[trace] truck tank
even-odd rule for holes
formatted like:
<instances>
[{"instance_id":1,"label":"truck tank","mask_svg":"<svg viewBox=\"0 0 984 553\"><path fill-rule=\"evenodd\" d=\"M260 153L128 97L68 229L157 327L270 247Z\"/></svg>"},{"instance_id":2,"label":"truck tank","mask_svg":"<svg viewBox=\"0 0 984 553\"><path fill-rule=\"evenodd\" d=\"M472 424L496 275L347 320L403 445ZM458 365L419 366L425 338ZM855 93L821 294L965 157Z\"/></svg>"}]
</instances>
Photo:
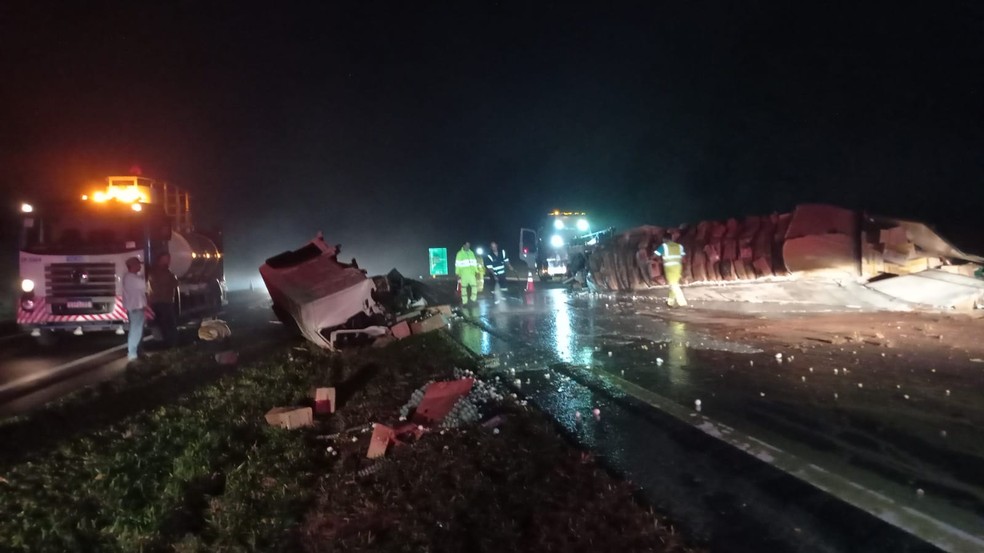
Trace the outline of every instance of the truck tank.
<instances>
[{"instance_id":1,"label":"truck tank","mask_svg":"<svg viewBox=\"0 0 984 553\"><path fill-rule=\"evenodd\" d=\"M180 233L172 230L171 239L168 245L168 249L171 256L171 270L177 278L189 280L202 280L210 278L216 278L222 274L220 254L214 242L205 236L197 233L191 232Z\"/></svg>"}]
</instances>

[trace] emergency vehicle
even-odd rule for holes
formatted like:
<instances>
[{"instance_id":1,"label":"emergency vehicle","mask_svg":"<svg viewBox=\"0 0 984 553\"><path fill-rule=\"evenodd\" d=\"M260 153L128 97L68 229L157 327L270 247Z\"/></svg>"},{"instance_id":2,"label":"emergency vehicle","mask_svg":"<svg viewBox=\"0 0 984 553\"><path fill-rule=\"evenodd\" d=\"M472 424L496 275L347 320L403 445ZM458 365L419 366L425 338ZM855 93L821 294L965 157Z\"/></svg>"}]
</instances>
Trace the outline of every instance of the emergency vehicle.
<instances>
[{"instance_id":1,"label":"emergency vehicle","mask_svg":"<svg viewBox=\"0 0 984 553\"><path fill-rule=\"evenodd\" d=\"M21 228L19 250L20 294L16 319L19 326L44 344L52 343L57 332L70 332L76 335L99 331L112 331L122 335L128 327L128 317L122 303L122 276L126 273L125 260L136 256L146 263L165 251L171 255L171 271L180 279L175 301L180 315L213 313L227 303L220 234L208 235L194 230L191 217L191 198L187 191L172 185L139 176L110 176L104 188L88 193L72 201L54 201L21 204Z\"/></svg>"},{"instance_id":2,"label":"emergency vehicle","mask_svg":"<svg viewBox=\"0 0 984 553\"><path fill-rule=\"evenodd\" d=\"M541 280L548 280L552 278L569 276L573 272L571 264L579 256L587 256L603 235L610 233L611 228L593 232L587 213L582 211L567 211L555 210L548 213L546 219L538 229L524 228L520 230L519 258L525 262L530 271L539 276Z\"/></svg>"}]
</instances>

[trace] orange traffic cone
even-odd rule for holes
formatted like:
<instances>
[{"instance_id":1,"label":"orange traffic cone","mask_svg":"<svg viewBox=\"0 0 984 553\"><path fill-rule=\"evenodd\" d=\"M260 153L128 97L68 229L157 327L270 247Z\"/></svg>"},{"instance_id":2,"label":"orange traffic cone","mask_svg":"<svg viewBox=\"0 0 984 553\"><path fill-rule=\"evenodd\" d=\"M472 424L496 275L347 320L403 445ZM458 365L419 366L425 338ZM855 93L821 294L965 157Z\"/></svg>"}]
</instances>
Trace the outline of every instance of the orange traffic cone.
<instances>
[{"instance_id":1,"label":"orange traffic cone","mask_svg":"<svg viewBox=\"0 0 984 553\"><path fill-rule=\"evenodd\" d=\"M533 292L534 290L534 286L533 277L531 272L529 272L528 275L527 285L526 288L526 292Z\"/></svg>"}]
</instances>

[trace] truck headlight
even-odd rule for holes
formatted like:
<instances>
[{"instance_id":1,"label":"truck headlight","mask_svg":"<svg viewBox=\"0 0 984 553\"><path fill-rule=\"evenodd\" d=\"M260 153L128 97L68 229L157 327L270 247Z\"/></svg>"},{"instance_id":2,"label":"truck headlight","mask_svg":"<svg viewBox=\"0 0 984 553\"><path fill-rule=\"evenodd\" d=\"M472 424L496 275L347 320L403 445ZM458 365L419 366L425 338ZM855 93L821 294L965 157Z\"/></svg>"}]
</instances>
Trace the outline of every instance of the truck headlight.
<instances>
[{"instance_id":1,"label":"truck headlight","mask_svg":"<svg viewBox=\"0 0 984 553\"><path fill-rule=\"evenodd\" d=\"M28 293L33 292L35 288L35 284L33 280L29 279L23 279L21 283L21 288L23 292Z\"/></svg>"},{"instance_id":2,"label":"truck headlight","mask_svg":"<svg viewBox=\"0 0 984 553\"><path fill-rule=\"evenodd\" d=\"M560 219L556 219L554 222L554 228L558 230L561 230L565 228L564 222Z\"/></svg>"},{"instance_id":3,"label":"truck headlight","mask_svg":"<svg viewBox=\"0 0 984 553\"><path fill-rule=\"evenodd\" d=\"M587 232L589 229L589 225L587 220L585 219L581 219L577 221L577 229L582 232Z\"/></svg>"},{"instance_id":4,"label":"truck headlight","mask_svg":"<svg viewBox=\"0 0 984 553\"><path fill-rule=\"evenodd\" d=\"M564 246L564 242L563 238L559 235L553 235L550 240L551 246L558 249Z\"/></svg>"}]
</instances>

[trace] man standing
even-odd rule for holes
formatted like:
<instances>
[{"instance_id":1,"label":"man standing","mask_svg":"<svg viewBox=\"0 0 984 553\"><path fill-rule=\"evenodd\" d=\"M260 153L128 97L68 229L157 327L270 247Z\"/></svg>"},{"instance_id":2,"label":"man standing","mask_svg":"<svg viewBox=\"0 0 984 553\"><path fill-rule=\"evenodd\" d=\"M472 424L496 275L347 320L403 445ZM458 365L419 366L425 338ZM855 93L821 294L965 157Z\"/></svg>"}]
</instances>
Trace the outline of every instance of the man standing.
<instances>
[{"instance_id":1,"label":"man standing","mask_svg":"<svg viewBox=\"0 0 984 553\"><path fill-rule=\"evenodd\" d=\"M663 262L664 272L670 289L667 304L672 307L679 306L686 306L687 302L679 285L682 271L682 260L685 255L684 249L682 245L673 241L669 234L664 234L662 241L664 241L654 253L661 257Z\"/></svg>"},{"instance_id":2,"label":"man standing","mask_svg":"<svg viewBox=\"0 0 984 553\"><path fill-rule=\"evenodd\" d=\"M459 279L461 287L462 305L468 305L469 299L473 302L477 301L477 291L478 261L471 247L469 242L465 242L460 250L457 252L455 264L455 272Z\"/></svg>"},{"instance_id":3,"label":"man standing","mask_svg":"<svg viewBox=\"0 0 984 553\"><path fill-rule=\"evenodd\" d=\"M123 297L123 305L128 314L129 326L127 359L132 362L138 359L138 347L143 337L145 314L144 310L147 306L147 291L146 282L143 276L139 274L142 263L138 257L131 257L126 260L127 273L122 277Z\"/></svg>"},{"instance_id":4,"label":"man standing","mask_svg":"<svg viewBox=\"0 0 984 553\"><path fill-rule=\"evenodd\" d=\"M148 270L148 278L150 290L149 295L149 301L155 315L155 320L159 327L165 347L170 348L177 346L177 317L175 300L178 283L176 276L170 271L169 266L171 258L169 253L162 253L157 256L154 266Z\"/></svg>"},{"instance_id":5,"label":"man standing","mask_svg":"<svg viewBox=\"0 0 984 553\"><path fill-rule=\"evenodd\" d=\"M492 242L490 246L490 251L486 256L485 261L491 275L493 292L495 299L494 303L498 304L501 300L502 296L502 291L506 284L506 269L513 270L509 260L504 250L500 250L496 242Z\"/></svg>"}]
</instances>

